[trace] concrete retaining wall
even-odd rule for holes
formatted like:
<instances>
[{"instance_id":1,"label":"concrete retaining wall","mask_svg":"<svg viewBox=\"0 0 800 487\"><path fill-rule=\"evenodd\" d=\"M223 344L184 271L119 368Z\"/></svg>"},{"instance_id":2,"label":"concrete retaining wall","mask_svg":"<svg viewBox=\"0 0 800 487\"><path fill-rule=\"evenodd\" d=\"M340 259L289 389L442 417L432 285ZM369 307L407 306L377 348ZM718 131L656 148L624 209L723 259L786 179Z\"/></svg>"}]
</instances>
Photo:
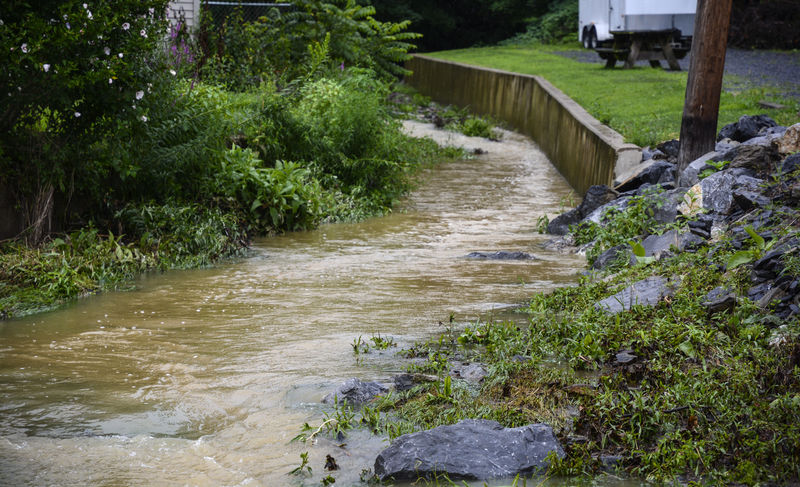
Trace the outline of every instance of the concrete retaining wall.
<instances>
[{"instance_id":1,"label":"concrete retaining wall","mask_svg":"<svg viewBox=\"0 0 800 487\"><path fill-rule=\"evenodd\" d=\"M474 113L493 117L504 121L517 131L531 137L540 147L575 190L582 194L593 184L611 184L641 162L641 151L639 147L624 143L622 136L592 117L580 106L543 78L462 64L416 54L405 66L413 72L406 81L423 94L431 97L438 102L467 107Z\"/></svg>"}]
</instances>

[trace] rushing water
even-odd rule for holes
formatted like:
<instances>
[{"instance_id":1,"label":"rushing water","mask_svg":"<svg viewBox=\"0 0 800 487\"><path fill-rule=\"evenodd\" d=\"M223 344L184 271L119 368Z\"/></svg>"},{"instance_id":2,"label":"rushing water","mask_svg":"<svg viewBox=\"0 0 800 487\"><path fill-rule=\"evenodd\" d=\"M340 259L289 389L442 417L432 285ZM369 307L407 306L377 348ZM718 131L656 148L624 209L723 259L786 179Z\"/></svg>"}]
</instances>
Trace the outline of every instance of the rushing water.
<instances>
[{"instance_id":1,"label":"rushing water","mask_svg":"<svg viewBox=\"0 0 800 487\"><path fill-rule=\"evenodd\" d=\"M249 256L210 269L171 272L142 278L135 291L106 294L81 300L60 310L0 324L0 485L298 485L301 481L287 473L299 464L300 452L309 451L314 474L305 484L319 485L326 453L334 456L341 467L335 485L352 485L386 443L358 432L342 447L322 438L315 446L289 442L306 422L319 425L324 418L323 395L348 377L386 381L403 366L391 353L370 353L359 365L351 348L356 337L389 336L402 345L440 331L451 312L460 323L484 318L526 300L532 293L572 281L583 258L544 251L535 228L538 215L556 213L572 191L532 143L509 132L501 142L464 138L410 123L407 128L420 134L433 133L469 148L480 147L488 153L427 171L420 187L396 214L355 224L338 224L255 242ZM464 259L470 251L529 251L537 260L497 261Z\"/></svg>"}]
</instances>

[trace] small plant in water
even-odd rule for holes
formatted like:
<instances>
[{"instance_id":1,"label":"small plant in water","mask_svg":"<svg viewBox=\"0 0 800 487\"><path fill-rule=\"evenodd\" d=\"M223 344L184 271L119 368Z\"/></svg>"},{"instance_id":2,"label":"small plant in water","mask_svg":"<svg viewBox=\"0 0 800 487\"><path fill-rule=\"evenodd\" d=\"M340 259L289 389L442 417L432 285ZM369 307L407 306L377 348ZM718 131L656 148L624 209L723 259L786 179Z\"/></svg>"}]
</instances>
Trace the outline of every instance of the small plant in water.
<instances>
[{"instance_id":1,"label":"small plant in water","mask_svg":"<svg viewBox=\"0 0 800 487\"><path fill-rule=\"evenodd\" d=\"M301 464L289 473L293 475L306 476L310 476L312 473L312 469L309 463L308 456L308 452L304 452L300 454L301 460Z\"/></svg>"}]
</instances>

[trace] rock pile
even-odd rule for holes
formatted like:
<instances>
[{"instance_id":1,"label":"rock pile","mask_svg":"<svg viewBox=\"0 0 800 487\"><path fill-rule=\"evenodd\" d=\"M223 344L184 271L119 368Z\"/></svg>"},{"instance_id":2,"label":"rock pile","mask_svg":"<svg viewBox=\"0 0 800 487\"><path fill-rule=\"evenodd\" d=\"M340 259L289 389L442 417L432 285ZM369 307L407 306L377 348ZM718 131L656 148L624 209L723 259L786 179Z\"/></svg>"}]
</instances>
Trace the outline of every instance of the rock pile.
<instances>
[{"instance_id":1,"label":"rock pile","mask_svg":"<svg viewBox=\"0 0 800 487\"><path fill-rule=\"evenodd\" d=\"M665 232L662 224L651 228L649 234L640 235L646 258L660 259L678 252L691 251L705 245L713 250L728 244L745 253L741 263L751 266L751 285L746 296L763 307L772 306L774 314L781 318L800 313L800 282L784 271L785 257L797 251L800 241L791 234L779 234L775 230L800 217L800 124L782 128L766 115L742 116L738 122L723 127L718 136L715 150L695 160L677 175L677 140L660 144L656 149L644 148L642 164L634 175L616 183L615 187L592 186L580 206L553 219L548 226L548 233L562 236L584 223L593 222L602 226L608 222L604 215L611 208L623 209L630 205L631 197L644 195L661 200L651 208L657 224L686 223L683 231L673 230ZM618 313L633 304L654 304L670 291L665 279L656 280L640 282L597 304L598 308ZM629 245L621 245L606 250L596 258L593 267L598 270L621 260L637 262ZM738 298L727 289L710 293L706 301L709 312L733 306Z\"/></svg>"}]
</instances>

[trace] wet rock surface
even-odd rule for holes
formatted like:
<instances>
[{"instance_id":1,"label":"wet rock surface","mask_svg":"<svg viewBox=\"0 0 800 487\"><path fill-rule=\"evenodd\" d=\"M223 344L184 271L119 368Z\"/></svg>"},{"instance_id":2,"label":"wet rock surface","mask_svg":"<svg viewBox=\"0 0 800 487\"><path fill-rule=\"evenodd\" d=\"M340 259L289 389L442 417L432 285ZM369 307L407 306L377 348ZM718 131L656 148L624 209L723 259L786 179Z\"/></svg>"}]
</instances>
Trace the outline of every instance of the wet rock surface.
<instances>
[{"instance_id":1,"label":"wet rock surface","mask_svg":"<svg viewBox=\"0 0 800 487\"><path fill-rule=\"evenodd\" d=\"M370 401L375 397L383 393L388 391L388 387L376 382L364 382L357 378L352 378L337 387L335 391L330 393L323 398L323 403L330 404L346 404L352 406L359 406Z\"/></svg>"},{"instance_id":2,"label":"wet rock surface","mask_svg":"<svg viewBox=\"0 0 800 487\"><path fill-rule=\"evenodd\" d=\"M393 479L397 481L432 478L438 475L445 475L450 479L483 480L510 477L520 474L539 472L547 468L547 456L552 452L562 458L565 453L550 427L544 424L533 424L517 428L503 428L498 422L485 420L463 420L456 424L438 427L430 430L404 435L398 438L376 458L374 469L376 475L382 480Z\"/></svg>"},{"instance_id":3,"label":"wet rock surface","mask_svg":"<svg viewBox=\"0 0 800 487\"><path fill-rule=\"evenodd\" d=\"M519 251L508 251L486 252L481 252L477 251L475 252L471 252L464 257L469 259L490 260L533 260L537 257L527 253Z\"/></svg>"},{"instance_id":4,"label":"wet rock surface","mask_svg":"<svg viewBox=\"0 0 800 487\"><path fill-rule=\"evenodd\" d=\"M660 144L656 150L643 149L643 161L639 169L613 190L596 191L579 206L556 218L552 222L569 222L573 225L591 222L602 227L608 224L606 214L612 209L623 211L634 203L652 202L648 210L655 224L675 223L681 230L672 229L659 235L645 233L633 239L641 242L646 258L664 259L708 245L712 253L726 245L744 253L737 264L751 267L751 285L746 294L748 298L781 319L800 313L800 280L786 272L787 257L798 253L798 239L768 229L782 228L787 221L800 221L800 214L795 210L800 204L800 152L800 124L782 128L766 115L743 116L721 130L715 151L706 154L689 164L678 177L678 187L675 187L676 169L670 160L676 152L675 140ZM595 307L613 314L628 310L635 305L653 306L672 293L668 277L650 276L596 303ZM613 264L637 265L638 260L627 243L600 251L592 264L594 270L606 269ZM726 312L736 306L741 297L728 290L716 290L705 297L704 306L708 313ZM583 245L582 250L590 249L596 242ZM729 235L729 244L720 240L723 235Z\"/></svg>"},{"instance_id":5,"label":"wet rock surface","mask_svg":"<svg viewBox=\"0 0 800 487\"><path fill-rule=\"evenodd\" d=\"M629 310L634 306L653 306L657 304L665 297L671 295L672 291L668 284L667 279L659 276L652 276L640 281L639 281L617 293L596 303L595 308L599 310L603 310L611 314L615 314Z\"/></svg>"}]
</instances>

